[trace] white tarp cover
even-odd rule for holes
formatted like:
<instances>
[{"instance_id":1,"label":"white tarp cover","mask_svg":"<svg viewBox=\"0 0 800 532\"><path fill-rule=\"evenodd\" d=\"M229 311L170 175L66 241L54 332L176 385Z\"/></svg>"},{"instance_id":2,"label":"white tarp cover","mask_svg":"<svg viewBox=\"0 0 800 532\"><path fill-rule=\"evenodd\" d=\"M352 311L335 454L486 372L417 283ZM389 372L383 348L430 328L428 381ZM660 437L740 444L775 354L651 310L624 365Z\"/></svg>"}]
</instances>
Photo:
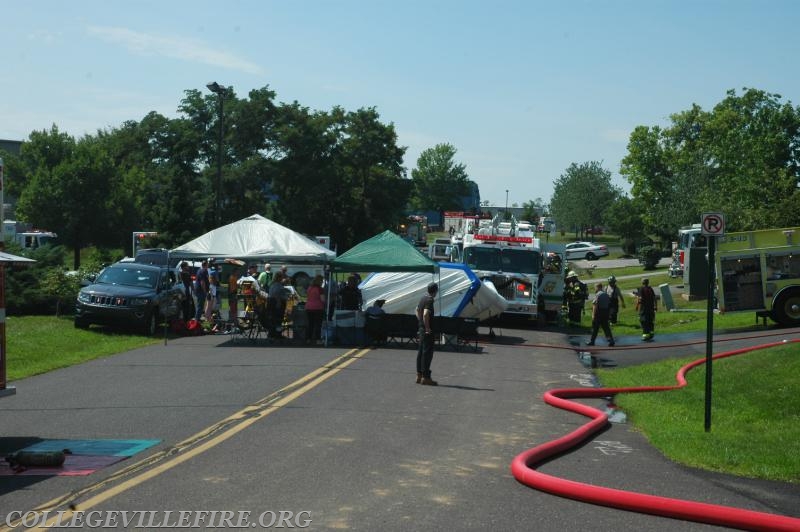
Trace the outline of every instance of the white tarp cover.
<instances>
[{"instance_id":1,"label":"white tarp cover","mask_svg":"<svg viewBox=\"0 0 800 532\"><path fill-rule=\"evenodd\" d=\"M335 253L305 236L257 214L218 228L202 235L189 242L170 251L170 257L178 259L227 258L236 258L248 261L270 261L296 264L301 263L326 263L335 258Z\"/></svg>"},{"instance_id":2,"label":"white tarp cover","mask_svg":"<svg viewBox=\"0 0 800 532\"><path fill-rule=\"evenodd\" d=\"M431 282L438 282L439 288L435 303L435 315L451 317L475 318L482 321L501 314L508 306L507 301L498 293L490 281L481 282L471 270L463 264L453 263L439 263L440 269L438 274L418 272L382 272L369 275L359 286L362 293L364 308L369 308L377 299L385 299L384 311L391 314L409 314L414 315L420 299L427 291L427 285Z\"/></svg>"}]
</instances>

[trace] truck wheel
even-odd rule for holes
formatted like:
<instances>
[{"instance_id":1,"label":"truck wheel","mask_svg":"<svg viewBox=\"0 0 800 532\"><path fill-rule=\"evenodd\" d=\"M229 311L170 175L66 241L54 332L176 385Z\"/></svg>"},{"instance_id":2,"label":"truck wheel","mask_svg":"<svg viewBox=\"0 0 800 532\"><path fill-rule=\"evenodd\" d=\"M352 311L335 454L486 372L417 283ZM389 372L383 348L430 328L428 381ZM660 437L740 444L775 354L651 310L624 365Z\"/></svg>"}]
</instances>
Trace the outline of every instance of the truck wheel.
<instances>
[{"instance_id":1,"label":"truck wheel","mask_svg":"<svg viewBox=\"0 0 800 532\"><path fill-rule=\"evenodd\" d=\"M772 319L778 323L785 326L800 326L800 289L796 288L782 291L773 303L772 314Z\"/></svg>"}]
</instances>

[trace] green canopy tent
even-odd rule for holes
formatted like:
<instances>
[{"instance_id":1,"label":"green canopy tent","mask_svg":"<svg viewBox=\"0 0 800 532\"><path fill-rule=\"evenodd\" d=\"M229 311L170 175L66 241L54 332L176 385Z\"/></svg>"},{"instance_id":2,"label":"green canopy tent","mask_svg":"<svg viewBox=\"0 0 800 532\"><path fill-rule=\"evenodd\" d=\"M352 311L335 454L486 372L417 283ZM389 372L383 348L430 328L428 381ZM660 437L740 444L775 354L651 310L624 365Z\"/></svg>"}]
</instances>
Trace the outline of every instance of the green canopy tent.
<instances>
[{"instance_id":1,"label":"green canopy tent","mask_svg":"<svg viewBox=\"0 0 800 532\"><path fill-rule=\"evenodd\" d=\"M330 262L330 273L367 272L429 272L433 274L439 272L439 264L421 253L411 244L393 232L387 230L357 245ZM330 301L330 288L332 280L330 278L328 284L329 289L328 300ZM327 334L325 340L327 345Z\"/></svg>"},{"instance_id":2,"label":"green canopy tent","mask_svg":"<svg viewBox=\"0 0 800 532\"><path fill-rule=\"evenodd\" d=\"M357 272L427 272L435 273L439 271L439 264L424 255L408 242L396 234L387 230L357 245L332 261L330 271L334 273Z\"/></svg>"}]
</instances>

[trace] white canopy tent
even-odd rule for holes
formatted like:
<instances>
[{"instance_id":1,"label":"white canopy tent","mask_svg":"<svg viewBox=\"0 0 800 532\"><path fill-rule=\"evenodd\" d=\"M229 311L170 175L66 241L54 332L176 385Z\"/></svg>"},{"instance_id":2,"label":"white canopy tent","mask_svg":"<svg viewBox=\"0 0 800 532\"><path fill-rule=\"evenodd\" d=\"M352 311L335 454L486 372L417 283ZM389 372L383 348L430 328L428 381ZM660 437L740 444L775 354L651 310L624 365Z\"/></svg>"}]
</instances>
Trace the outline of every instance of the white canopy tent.
<instances>
[{"instance_id":1,"label":"white canopy tent","mask_svg":"<svg viewBox=\"0 0 800 532\"><path fill-rule=\"evenodd\" d=\"M206 258L222 259L227 258L237 258L246 261L269 261L294 264L325 264L336 258L336 253L305 236L257 214L248 217L210 231L170 251L170 257L176 259L199 260Z\"/></svg>"}]
</instances>

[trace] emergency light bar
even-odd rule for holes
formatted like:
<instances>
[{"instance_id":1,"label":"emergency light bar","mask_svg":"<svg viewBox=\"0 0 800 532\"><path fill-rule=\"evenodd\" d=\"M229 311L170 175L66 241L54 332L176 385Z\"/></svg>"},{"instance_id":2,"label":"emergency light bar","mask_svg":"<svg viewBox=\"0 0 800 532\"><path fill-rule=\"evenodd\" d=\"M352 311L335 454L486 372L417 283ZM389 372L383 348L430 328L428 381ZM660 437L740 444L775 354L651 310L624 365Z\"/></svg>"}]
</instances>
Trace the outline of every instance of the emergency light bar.
<instances>
[{"instance_id":1,"label":"emergency light bar","mask_svg":"<svg viewBox=\"0 0 800 532\"><path fill-rule=\"evenodd\" d=\"M493 241L513 242L518 243L524 243L533 244L533 237L514 237L510 236L488 235L484 235L478 234L473 236L476 240Z\"/></svg>"}]
</instances>

